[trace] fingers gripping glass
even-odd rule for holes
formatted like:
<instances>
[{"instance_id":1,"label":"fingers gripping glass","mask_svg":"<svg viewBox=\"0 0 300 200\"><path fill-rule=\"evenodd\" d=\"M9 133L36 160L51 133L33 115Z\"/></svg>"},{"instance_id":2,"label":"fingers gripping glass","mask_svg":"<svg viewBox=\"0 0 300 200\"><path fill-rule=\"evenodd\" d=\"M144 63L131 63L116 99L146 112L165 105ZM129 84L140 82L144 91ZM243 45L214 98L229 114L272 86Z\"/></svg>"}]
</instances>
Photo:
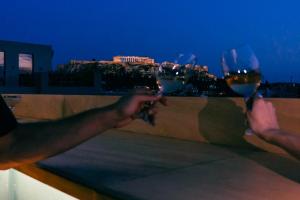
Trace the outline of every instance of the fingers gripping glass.
<instances>
[{"instance_id":1,"label":"fingers gripping glass","mask_svg":"<svg viewBox=\"0 0 300 200\"><path fill-rule=\"evenodd\" d=\"M134 117L134 118L141 119L146 122L154 126L155 124L155 113L151 112L151 111L155 106L156 102L152 101L148 101L150 102L145 102L142 106L139 112ZM155 91L150 91L151 90L147 87L142 87L145 89L149 90L149 92L148 94L155 95L159 95L159 92ZM141 87L137 87L135 88L139 88Z\"/></svg>"}]
</instances>

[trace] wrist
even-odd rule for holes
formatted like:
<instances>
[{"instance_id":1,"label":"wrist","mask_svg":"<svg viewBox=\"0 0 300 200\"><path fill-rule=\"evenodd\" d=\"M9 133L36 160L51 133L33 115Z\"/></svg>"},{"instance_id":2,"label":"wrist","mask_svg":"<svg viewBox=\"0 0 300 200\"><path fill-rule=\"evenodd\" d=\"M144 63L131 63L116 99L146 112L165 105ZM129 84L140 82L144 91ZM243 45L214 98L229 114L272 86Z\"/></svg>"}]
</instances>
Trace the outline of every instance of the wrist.
<instances>
[{"instance_id":1,"label":"wrist","mask_svg":"<svg viewBox=\"0 0 300 200\"><path fill-rule=\"evenodd\" d=\"M96 126L90 126L95 128L95 130L99 130L99 128L101 128L108 129L116 127L118 123L122 120L119 113L118 109L112 104L101 108L93 109L87 112L87 115L88 117L86 121L91 124L93 124Z\"/></svg>"},{"instance_id":2,"label":"wrist","mask_svg":"<svg viewBox=\"0 0 300 200\"><path fill-rule=\"evenodd\" d=\"M116 104L113 104L109 106L108 106L110 118L114 120L111 121L113 121L112 128L118 127L119 123L120 123L125 120L126 120L126 116L125 116L123 111L118 105L118 104L114 103Z\"/></svg>"},{"instance_id":3,"label":"wrist","mask_svg":"<svg viewBox=\"0 0 300 200\"><path fill-rule=\"evenodd\" d=\"M116 106L112 105L108 107L108 117L112 123L111 126L112 124L112 128L116 127L118 123L122 121L123 119L121 111L116 107Z\"/></svg>"},{"instance_id":4,"label":"wrist","mask_svg":"<svg viewBox=\"0 0 300 200\"><path fill-rule=\"evenodd\" d=\"M262 131L259 135L265 140L270 143L278 143L278 141L282 139L282 135L280 129L269 129Z\"/></svg>"}]
</instances>

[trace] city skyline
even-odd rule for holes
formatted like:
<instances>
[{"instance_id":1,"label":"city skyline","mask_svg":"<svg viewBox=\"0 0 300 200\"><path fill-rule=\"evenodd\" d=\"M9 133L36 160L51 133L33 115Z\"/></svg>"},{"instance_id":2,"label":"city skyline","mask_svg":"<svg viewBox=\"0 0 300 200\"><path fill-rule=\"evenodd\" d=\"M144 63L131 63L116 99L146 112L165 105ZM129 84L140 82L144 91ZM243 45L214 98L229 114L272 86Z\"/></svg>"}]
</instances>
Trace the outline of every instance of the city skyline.
<instances>
[{"instance_id":1,"label":"city skyline","mask_svg":"<svg viewBox=\"0 0 300 200\"><path fill-rule=\"evenodd\" d=\"M222 51L247 43L253 48L260 62L263 75L266 79L274 82L279 81L289 82L290 80L300 82L300 29L298 25L300 21L300 15L296 9L300 6L300 2L290 0L278 2L274 2L254 0L250 2L241 2L236 0L224 1L178 1L160 1L142 2L134 0L128 1L121 1L101 2L93 0L87 2L77 1L45 1L41 3L34 0L23 1L15 0L2 3L4 8L0 15L2 21L0 39L52 45L55 52L53 66L74 59L109 59L115 55L133 55L154 57L158 62L169 61L174 61L180 53L188 54L193 53L198 56L198 64L209 66L211 73L222 76L219 61Z\"/></svg>"}]
</instances>

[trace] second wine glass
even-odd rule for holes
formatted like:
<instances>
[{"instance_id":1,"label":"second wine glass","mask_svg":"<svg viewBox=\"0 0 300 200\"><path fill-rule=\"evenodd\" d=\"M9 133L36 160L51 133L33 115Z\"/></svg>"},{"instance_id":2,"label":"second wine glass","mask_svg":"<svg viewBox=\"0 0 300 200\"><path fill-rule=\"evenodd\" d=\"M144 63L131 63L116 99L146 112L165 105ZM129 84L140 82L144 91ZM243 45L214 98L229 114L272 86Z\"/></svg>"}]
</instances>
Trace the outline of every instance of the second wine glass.
<instances>
[{"instance_id":1,"label":"second wine glass","mask_svg":"<svg viewBox=\"0 0 300 200\"><path fill-rule=\"evenodd\" d=\"M255 98L259 98L263 97L257 92L257 90L261 83L261 74L258 60L252 49L247 45L245 45L240 47L231 49L223 53L221 59L221 63L224 75L225 80L227 84L233 91L242 96L243 96L245 101L247 110L252 110L253 103ZM245 132L246 135L252 135L253 132L249 127Z\"/></svg>"}]
</instances>

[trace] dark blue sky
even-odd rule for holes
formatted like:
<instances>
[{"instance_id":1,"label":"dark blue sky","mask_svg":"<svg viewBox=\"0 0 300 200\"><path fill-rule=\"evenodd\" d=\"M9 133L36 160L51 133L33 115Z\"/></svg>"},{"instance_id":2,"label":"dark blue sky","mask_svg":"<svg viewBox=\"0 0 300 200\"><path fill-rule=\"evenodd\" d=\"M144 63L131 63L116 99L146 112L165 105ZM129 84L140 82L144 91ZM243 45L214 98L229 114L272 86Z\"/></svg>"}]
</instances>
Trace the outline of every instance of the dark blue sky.
<instances>
[{"instance_id":1,"label":"dark blue sky","mask_svg":"<svg viewBox=\"0 0 300 200\"><path fill-rule=\"evenodd\" d=\"M253 48L260 61L262 70L266 78L272 81L288 81L292 78L300 83L300 1L284 0L250 0L155 0L149 1L127 0L112 0L108 1L94 0L53 0L49 1L31 0L24 1L18 0L1 0L0 16L1 22L0 39L38 43L51 44L55 51L54 64L65 63L70 59L110 59L114 55L145 55L153 57L159 61L169 60L173 61L179 53L194 53L198 56L199 64L208 65L211 72L220 75L219 57L223 50L247 43Z\"/></svg>"}]
</instances>

